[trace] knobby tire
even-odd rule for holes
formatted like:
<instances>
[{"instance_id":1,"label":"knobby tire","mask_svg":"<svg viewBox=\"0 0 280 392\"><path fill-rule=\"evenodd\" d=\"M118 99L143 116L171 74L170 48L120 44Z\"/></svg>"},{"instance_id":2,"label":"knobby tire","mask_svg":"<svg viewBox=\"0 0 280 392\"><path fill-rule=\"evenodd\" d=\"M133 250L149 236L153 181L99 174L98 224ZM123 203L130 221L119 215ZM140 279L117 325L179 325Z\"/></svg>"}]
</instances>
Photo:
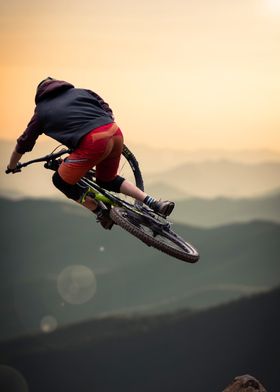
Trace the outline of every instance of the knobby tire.
<instances>
[{"instance_id":1,"label":"knobby tire","mask_svg":"<svg viewBox=\"0 0 280 392\"><path fill-rule=\"evenodd\" d=\"M146 244L155 248L171 256L186 262L193 263L197 262L199 259L199 255L196 249L192 245L181 238L170 229L165 231L157 230L157 225L153 221L152 225L156 229L153 231L149 226L149 218L140 212L135 213L122 207L115 207L110 210L110 215L113 221L122 228L142 241Z\"/></svg>"}]
</instances>

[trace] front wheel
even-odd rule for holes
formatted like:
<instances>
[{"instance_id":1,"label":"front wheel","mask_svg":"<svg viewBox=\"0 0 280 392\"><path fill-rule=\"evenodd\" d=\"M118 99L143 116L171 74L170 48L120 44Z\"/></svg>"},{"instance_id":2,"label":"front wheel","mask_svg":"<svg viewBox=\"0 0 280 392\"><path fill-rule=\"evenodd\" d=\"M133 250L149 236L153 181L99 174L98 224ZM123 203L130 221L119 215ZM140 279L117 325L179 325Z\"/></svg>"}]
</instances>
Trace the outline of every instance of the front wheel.
<instances>
[{"instance_id":1,"label":"front wheel","mask_svg":"<svg viewBox=\"0 0 280 392\"><path fill-rule=\"evenodd\" d=\"M133 210L120 207L113 207L110 212L110 215L113 221L131 234L143 241L144 243L178 259L191 263L196 263L199 259L199 255L196 249L170 229L170 225L162 219L158 221L153 217L139 210Z\"/></svg>"}]
</instances>

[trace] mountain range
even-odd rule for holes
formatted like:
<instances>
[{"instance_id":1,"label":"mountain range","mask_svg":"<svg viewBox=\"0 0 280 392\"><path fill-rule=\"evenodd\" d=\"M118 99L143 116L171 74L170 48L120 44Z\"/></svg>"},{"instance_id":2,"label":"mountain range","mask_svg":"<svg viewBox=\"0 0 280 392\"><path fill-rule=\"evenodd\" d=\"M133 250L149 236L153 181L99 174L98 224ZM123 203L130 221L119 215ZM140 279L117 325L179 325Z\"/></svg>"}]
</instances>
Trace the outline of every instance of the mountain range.
<instances>
[{"instance_id":1,"label":"mountain range","mask_svg":"<svg viewBox=\"0 0 280 392\"><path fill-rule=\"evenodd\" d=\"M259 196L279 190L280 186L279 172L280 168L280 153L265 151L237 152L196 152L164 150L140 146L133 146L141 168L147 192L157 197L167 197L176 200L192 197L209 198L221 197L238 198ZM0 151L2 158L0 168L1 194L11 198L28 197L61 197L58 191L52 186L51 177L52 173L44 169L42 164L35 164L25 169L19 174L6 176L4 172L13 146L12 142L2 141L0 145ZM24 155L22 162L50 153L57 144L55 141L45 142L39 142L31 153ZM121 165L121 174L126 178L129 174L128 165Z\"/></svg>"},{"instance_id":2,"label":"mountain range","mask_svg":"<svg viewBox=\"0 0 280 392\"><path fill-rule=\"evenodd\" d=\"M147 173L165 170L178 166L184 163L227 160L241 163L252 164L266 162L280 162L280 151L278 150L259 149L251 150L241 150L205 149L197 150L191 149L191 146L183 146L179 149L153 147L147 144L133 143L126 138L125 141L126 145L134 152L145 172ZM27 155L42 155L50 153L59 143L47 137L38 139L33 151ZM15 145L15 141L0 139L0 148L1 156L8 157Z\"/></svg>"},{"instance_id":3,"label":"mountain range","mask_svg":"<svg viewBox=\"0 0 280 392\"><path fill-rule=\"evenodd\" d=\"M156 316L136 317L110 317L61 328L51 333L40 333L0 344L0 362L20 372L30 388L30 392L56 392L65 391L102 392L132 392L168 392L172 391L189 392L222 391L236 375L251 374L258 378L266 387L268 391L275 392L279 389L280 321L279 312L280 288L265 294L260 294L209 310L198 312L183 311Z\"/></svg>"},{"instance_id":4,"label":"mountain range","mask_svg":"<svg viewBox=\"0 0 280 392\"><path fill-rule=\"evenodd\" d=\"M181 262L147 246L117 227L105 232L95 222L91 213L72 203L43 200L29 200L13 201L6 199L0 199L1 223L1 253L3 261L0 266L0 309L2 320L0 327L1 340L27 332L39 330L42 317L52 315L59 325L95 317L117 314L157 314L180 309L202 309L213 306L254 293L267 291L279 284L280 269L279 260L280 245L279 240L280 224L264 221L253 221L249 223L238 223L212 228L201 228L178 224L173 225L175 230L199 249L201 256L199 263L192 265ZM79 272L71 271L70 277L68 267L77 268ZM72 294L76 303L68 302ZM61 280L64 295L59 286ZM87 277L93 275L92 281ZM70 279L75 272L75 278Z\"/></svg>"},{"instance_id":5,"label":"mountain range","mask_svg":"<svg viewBox=\"0 0 280 392\"><path fill-rule=\"evenodd\" d=\"M203 227L211 227L233 223L248 222L255 220L267 220L280 223L280 189L279 191L263 197L247 198L216 198L212 199L192 198L184 199L176 201L176 207L172 215L172 219L176 222Z\"/></svg>"},{"instance_id":6,"label":"mountain range","mask_svg":"<svg viewBox=\"0 0 280 392\"><path fill-rule=\"evenodd\" d=\"M198 163L187 163L172 169L160 173L150 174L144 177L145 181L145 188L148 193L152 193L152 187L154 183L161 183L164 190L164 184L176 188L181 192L184 191L186 195L192 196L212 198L221 196L234 198L247 197L256 197L280 188L280 179L279 175L280 169L280 163L269 163L247 164L229 161L211 161Z\"/></svg>"}]
</instances>

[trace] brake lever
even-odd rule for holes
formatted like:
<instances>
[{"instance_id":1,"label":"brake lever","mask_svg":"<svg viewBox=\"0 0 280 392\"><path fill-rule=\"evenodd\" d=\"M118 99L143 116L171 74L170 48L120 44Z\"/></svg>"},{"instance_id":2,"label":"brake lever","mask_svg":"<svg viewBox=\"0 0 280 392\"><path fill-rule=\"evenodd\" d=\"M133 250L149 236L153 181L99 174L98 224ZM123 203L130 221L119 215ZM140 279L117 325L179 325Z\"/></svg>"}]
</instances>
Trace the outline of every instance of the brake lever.
<instances>
[{"instance_id":1,"label":"brake lever","mask_svg":"<svg viewBox=\"0 0 280 392\"><path fill-rule=\"evenodd\" d=\"M44 166L47 170L48 169L56 171L59 167L62 162L62 159L53 159L48 161L44 164Z\"/></svg>"}]
</instances>

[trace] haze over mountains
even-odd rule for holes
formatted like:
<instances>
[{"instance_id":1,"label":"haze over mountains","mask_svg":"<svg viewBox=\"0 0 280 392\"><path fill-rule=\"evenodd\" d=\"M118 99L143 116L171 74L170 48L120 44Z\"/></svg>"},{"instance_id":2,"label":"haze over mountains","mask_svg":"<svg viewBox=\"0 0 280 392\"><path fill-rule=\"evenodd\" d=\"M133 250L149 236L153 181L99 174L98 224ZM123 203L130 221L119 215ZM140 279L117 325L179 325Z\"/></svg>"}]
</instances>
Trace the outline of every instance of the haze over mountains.
<instances>
[{"instance_id":1,"label":"haze over mountains","mask_svg":"<svg viewBox=\"0 0 280 392\"><path fill-rule=\"evenodd\" d=\"M280 184L280 163L247 164L228 161L213 161L197 163L187 163L167 171L157 174L145 176L146 188L149 193L149 187L156 183L160 183L163 189L165 184L173 187L181 192L184 191L186 196L192 196L210 198L223 196L224 197L253 197L260 196L266 193L273 192Z\"/></svg>"},{"instance_id":2,"label":"haze over mountains","mask_svg":"<svg viewBox=\"0 0 280 392\"><path fill-rule=\"evenodd\" d=\"M176 222L185 223L192 225L203 227L212 227L237 222L248 222L256 220L267 220L280 223L280 191L273 194L265 196L267 197L244 198L223 198L221 197L212 199L190 198L176 201L176 207L172 215L172 219Z\"/></svg>"},{"instance_id":3,"label":"haze over mountains","mask_svg":"<svg viewBox=\"0 0 280 392\"><path fill-rule=\"evenodd\" d=\"M225 151L202 151L198 152L158 150L141 146L133 146L132 149L137 157L143 174L146 190L157 197L165 197L176 200L192 197L206 198L225 197L232 198L259 197L280 191L280 153L269 151L241 151L237 152ZM61 198L60 193L52 187L51 178L52 173L44 169L42 164L35 164L23 170L20 174L7 176L3 174L14 144L3 140L0 144L1 162L1 194L12 198L23 197L50 197ZM36 157L48 154L58 144L53 141L38 142L33 151L23 157L22 162ZM128 167L123 170L124 177L129 172Z\"/></svg>"},{"instance_id":4,"label":"haze over mountains","mask_svg":"<svg viewBox=\"0 0 280 392\"><path fill-rule=\"evenodd\" d=\"M115 314L131 314L138 313L151 314L169 312L178 309L200 309L219 304L248 295L269 290L279 284L280 268L279 260L280 246L280 224L260 221L243 224L233 224L210 229L196 228L184 225L175 225L175 230L199 249L201 256L199 263L192 265L181 262L148 247L116 226L109 233L102 230L95 222L94 216L74 204L37 200L12 201L1 198L0 202L2 222L1 235L2 262L0 268L0 309L2 320L0 327L1 338L39 329L42 318L47 315L52 315L57 321L59 325L89 318Z\"/></svg>"},{"instance_id":5,"label":"haze over mountains","mask_svg":"<svg viewBox=\"0 0 280 392\"><path fill-rule=\"evenodd\" d=\"M177 205L171 218L177 222L205 227L211 227L234 222L248 222L258 218L280 223L280 153L269 151L243 151L238 152L222 151L202 151L198 152L157 150L149 147L133 145L132 149L138 158L144 179L146 191L150 194L163 199L175 200ZM65 200L64 196L52 185L52 172L44 169L42 164L36 164L24 169L22 173L8 176L4 174L5 166L13 146L12 142L2 141L0 145L0 152L2 157L0 178L1 184L0 195L13 199L19 199L23 197L41 197ZM38 142L33 152L25 155L23 161L48 154L58 144L53 141ZM131 174L127 164L122 170L124 176Z\"/></svg>"}]
</instances>

